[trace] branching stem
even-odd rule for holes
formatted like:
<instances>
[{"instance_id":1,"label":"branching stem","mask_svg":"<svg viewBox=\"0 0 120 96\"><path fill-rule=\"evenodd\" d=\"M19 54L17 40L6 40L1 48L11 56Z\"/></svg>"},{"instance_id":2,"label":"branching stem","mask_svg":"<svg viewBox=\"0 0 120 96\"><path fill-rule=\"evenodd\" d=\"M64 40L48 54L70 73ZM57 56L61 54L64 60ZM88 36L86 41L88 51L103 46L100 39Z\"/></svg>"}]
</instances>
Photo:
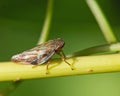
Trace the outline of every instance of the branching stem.
<instances>
[{"instance_id":1,"label":"branching stem","mask_svg":"<svg viewBox=\"0 0 120 96\"><path fill-rule=\"evenodd\" d=\"M53 8L53 0L48 0L47 10L46 13L46 17L44 23L43 28L38 41L38 45L46 41L46 40L48 36L51 23L52 15L52 10L53 12L52 8L53 10L52 6Z\"/></svg>"},{"instance_id":2,"label":"branching stem","mask_svg":"<svg viewBox=\"0 0 120 96\"><path fill-rule=\"evenodd\" d=\"M117 39L114 34L108 22L103 13L101 9L97 3L96 0L86 0L87 3L95 18L101 30L102 31L105 38L108 42L109 43L113 43L117 42Z\"/></svg>"}]
</instances>

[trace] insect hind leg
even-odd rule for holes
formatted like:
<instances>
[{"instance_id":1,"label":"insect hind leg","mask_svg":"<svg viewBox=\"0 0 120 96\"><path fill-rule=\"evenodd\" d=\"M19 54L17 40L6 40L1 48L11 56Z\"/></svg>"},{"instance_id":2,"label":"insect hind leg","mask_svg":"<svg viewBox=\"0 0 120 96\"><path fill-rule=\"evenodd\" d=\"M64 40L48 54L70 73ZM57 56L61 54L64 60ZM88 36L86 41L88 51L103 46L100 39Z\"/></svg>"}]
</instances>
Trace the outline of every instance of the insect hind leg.
<instances>
[{"instance_id":1,"label":"insect hind leg","mask_svg":"<svg viewBox=\"0 0 120 96\"><path fill-rule=\"evenodd\" d=\"M71 70L74 70L73 65L72 67L72 63L71 65L70 63L66 61L66 57L63 51L61 50L58 52L56 52L66 64L68 64L71 68Z\"/></svg>"}]
</instances>

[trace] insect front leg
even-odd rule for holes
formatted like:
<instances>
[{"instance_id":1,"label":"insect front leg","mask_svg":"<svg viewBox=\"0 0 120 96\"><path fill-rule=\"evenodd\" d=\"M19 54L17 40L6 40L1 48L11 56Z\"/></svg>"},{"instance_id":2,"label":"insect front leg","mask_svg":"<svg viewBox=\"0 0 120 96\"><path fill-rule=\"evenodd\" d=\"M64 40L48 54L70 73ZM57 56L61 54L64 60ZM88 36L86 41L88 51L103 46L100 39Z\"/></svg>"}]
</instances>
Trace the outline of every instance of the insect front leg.
<instances>
[{"instance_id":1,"label":"insect front leg","mask_svg":"<svg viewBox=\"0 0 120 96\"><path fill-rule=\"evenodd\" d=\"M46 70L46 74L50 73L49 72L49 67L50 61L47 61Z\"/></svg>"},{"instance_id":2,"label":"insect front leg","mask_svg":"<svg viewBox=\"0 0 120 96\"><path fill-rule=\"evenodd\" d=\"M70 63L66 61L66 57L63 51L61 50L56 52L61 58L61 59L71 67L71 70L74 70L73 65L72 67L72 63L71 65Z\"/></svg>"},{"instance_id":3,"label":"insect front leg","mask_svg":"<svg viewBox=\"0 0 120 96\"><path fill-rule=\"evenodd\" d=\"M46 64L46 74L50 73L49 72L49 68L50 60L49 60L45 62ZM34 61L30 63L35 66L31 67L34 68L41 65L37 64L36 60L38 59L34 60Z\"/></svg>"}]
</instances>

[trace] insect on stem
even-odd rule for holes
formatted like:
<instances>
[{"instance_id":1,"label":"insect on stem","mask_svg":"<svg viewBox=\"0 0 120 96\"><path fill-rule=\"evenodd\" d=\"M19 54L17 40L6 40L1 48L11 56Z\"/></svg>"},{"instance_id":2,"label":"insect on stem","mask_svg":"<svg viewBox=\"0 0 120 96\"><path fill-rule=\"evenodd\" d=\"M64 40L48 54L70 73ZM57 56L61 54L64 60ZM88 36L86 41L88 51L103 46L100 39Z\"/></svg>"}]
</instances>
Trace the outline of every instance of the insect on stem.
<instances>
[{"instance_id":1,"label":"insect on stem","mask_svg":"<svg viewBox=\"0 0 120 96\"><path fill-rule=\"evenodd\" d=\"M18 62L23 64L27 64L36 65L32 67L35 67L45 63L47 64L46 67L46 73L48 73L49 61L52 56L56 53L60 56L62 60L70 66L72 70L75 69L71 66L73 65L69 63L66 61L66 58L62 50L63 46L64 46L64 42L63 39L59 38L52 40L50 40L37 46L33 48L23 52L16 55L12 56L11 60L14 62Z\"/></svg>"}]
</instances>

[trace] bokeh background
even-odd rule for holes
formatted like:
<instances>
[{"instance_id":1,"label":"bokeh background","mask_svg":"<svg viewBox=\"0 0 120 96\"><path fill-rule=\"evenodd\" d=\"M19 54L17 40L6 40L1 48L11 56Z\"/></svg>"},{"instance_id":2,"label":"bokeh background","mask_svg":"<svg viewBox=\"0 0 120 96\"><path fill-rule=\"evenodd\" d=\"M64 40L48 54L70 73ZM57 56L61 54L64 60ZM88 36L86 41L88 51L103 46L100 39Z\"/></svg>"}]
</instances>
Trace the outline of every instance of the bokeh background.
<instances>
[{"instance_id":1,"label":"bokeh background","mask_svg":"<svg viewBox=\"0 0 120 96\"><path fill-rule=\"evenodd\" d=\"M33 47L35 46L38 40L43 24L44 21L47 2L47 0L0 0L0 61L2 62L6 61L10 61L11 56L17 53ZM85 1L86 0L54 0L53 16L50 31L49 38L47 39L52 39L60 37L64 39L66 43L64 50L65 53L68 54L84 49L88 47L94 46L107 43L103 36L101 31L96 22ZM107 73L87 75L71 76L61 77L49 78L29 80L25 80L10 96L120 96L120 72L115 72L117 73ZM112 28L114 32L118 39L120 38L120 11L119 13L120 5L119 7L120 1L118 0L97 0L111 25ZM0 88L4 88L2 87L9 85L10 82L0 82Z\"/></svg>"}]
</instances>

